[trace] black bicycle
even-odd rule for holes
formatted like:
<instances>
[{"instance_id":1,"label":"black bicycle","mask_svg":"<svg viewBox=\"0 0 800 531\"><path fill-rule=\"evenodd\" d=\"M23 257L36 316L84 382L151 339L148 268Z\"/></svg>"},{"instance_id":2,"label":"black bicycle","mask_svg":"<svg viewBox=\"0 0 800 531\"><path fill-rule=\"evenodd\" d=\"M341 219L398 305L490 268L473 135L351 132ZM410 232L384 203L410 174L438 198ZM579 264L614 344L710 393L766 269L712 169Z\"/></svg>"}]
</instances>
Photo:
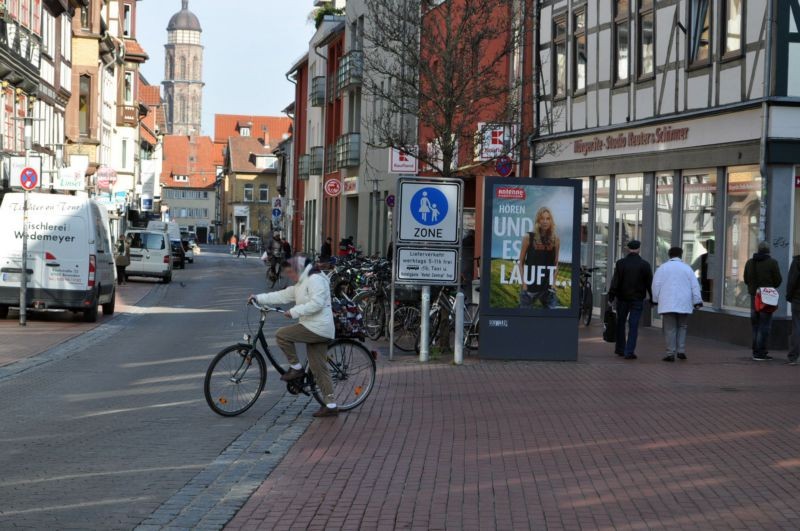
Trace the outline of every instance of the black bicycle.
<instances>
[{"instance_id":1,"label":"black bicycle","mask_svg":"<svg viewBox=\"0 0 800 531\"><path fill-rule=\"evenodd\" d=\"M279 374L283 375L286 371L274 358L267 343L263 330L268 313L283 313L282 309L262 306L253 301L251 305L260 311L259 327L255 335L245 334L244 341L225 348L214 357L207 371L204 386L204 394L209 407L216 413L223 416L235 416L245 412L256 402L265 386L267 373L265 356ZM333 383L335 401L340 410L347 411L359 406L365 401L375 384L377 354L368 350L362 343L352 339L335 339L328 344L327 360ZM312 395L322 406L326 403L307 364L304 376L286 383L289 393Z\"/></svg>"},{"instance_id":2,"label":"black bicycle","mask_svg":"<svg viewBox=\"0 0 800 531\"><path fill-rule=\"evenodd\" d=\"M579 322L582 322L585 326L589 326L591 322L593 309L593 296L591 280L593 272L599 268L589 268L581 266L579 277L580 294L579 297Z\"/></svg>"}]
</instances>

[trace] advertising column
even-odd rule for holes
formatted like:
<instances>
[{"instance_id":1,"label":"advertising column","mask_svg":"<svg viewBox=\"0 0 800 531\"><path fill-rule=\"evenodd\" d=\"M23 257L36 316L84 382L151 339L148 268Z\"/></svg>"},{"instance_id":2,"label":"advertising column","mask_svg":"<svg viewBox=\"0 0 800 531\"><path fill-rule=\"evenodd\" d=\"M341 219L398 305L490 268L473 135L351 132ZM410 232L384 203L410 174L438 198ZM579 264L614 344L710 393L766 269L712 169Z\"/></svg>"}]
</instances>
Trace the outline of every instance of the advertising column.
<instances>
[{"instance_id":1,"label":"advertising column","mask_svg":"<svg viewBox=\"0 0 800 531\"><path fill-rule=\"evenodd\" d=\"M580 266L580 182L567 180L504 178L486 178L483 254L481 281L480 356L484 358L503 359L565 361L577 360L578 308L578 277Z\"/></svg>"}]
</instances>

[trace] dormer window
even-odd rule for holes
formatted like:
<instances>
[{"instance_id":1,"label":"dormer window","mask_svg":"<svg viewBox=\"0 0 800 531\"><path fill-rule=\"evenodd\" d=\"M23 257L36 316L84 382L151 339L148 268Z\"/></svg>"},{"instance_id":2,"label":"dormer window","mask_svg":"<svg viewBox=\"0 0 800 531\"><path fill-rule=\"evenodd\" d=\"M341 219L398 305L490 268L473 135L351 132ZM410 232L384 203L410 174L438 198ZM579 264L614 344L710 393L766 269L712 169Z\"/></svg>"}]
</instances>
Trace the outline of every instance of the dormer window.
<instances>
[{"instance_id":1,"label":"dormer window","mask_svg":"<svg viewBox=\"0 0 800 531\"><path fill-rule=\"evenodd\" d=\"M176 182L183 182L185 183L189 181L188 176L184 175L173 175L173 180Z\"/></svg>"},{"instance_id":2,"label":"dormer window","mask_svg":"<svg viewBox=\"0 0 800 531\"><path fill-rule=\"evenodd\" d=\"M242 127L240 130L240 136L244 137L248 137L251 136L251 131L250 127Z\"/></svg>"}]
</instances>

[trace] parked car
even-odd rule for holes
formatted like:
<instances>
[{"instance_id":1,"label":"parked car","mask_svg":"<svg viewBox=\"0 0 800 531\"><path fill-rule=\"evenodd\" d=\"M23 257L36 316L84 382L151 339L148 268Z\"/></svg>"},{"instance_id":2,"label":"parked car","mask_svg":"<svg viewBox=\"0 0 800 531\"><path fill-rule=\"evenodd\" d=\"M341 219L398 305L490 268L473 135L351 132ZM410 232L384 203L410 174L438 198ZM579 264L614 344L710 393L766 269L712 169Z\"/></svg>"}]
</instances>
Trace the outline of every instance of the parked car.
<instances>
[{"instance_id":1,"label":"parked car","mask_svg":"<svg viewBox=\"0 0 800 531\"><path fill-rule=\"evenodd\" d=\"M260 237L256 236L250 236L246 238L247 251L260 252L261 250L261 241Z\"/></svg>"},{"instance_id":2,"label":"parked car","mask_svg":"<svg viewBox=\"0 0 800 531\"><path fill-rule=\"evenodd\" d=\"M131 239L130 252L131 263L126 269L126 275L131 276L152 277L161 278L164 283L168 283L172 281L173 261L171 247L168 243L168 237L165 232L140 229L126 231L126 236Z\"/></svg>"},{"instance_id":3,"label":"parked car","mask_svg":"<svg viewBox=\"0 0 800 531\"><path fill-rule=\"evenodd\" d=\"M30 193L28 202L27 261L28 280L27 306L39 309L65 309L82 312L85 321L96 322L98 314L98 305L102 305L103 315L114 314L116 289L113 244L103 206L91 199L57 194ZM23 193L10 193L5 195L0 211L0 318L6 318L10 306L18 306L22 271Z\"/></svg>"},{"instance_id":4,"label":"parked car","mask_svg":"<svg viewBox=\"0 0 800 531\"><path fill-rule=\"evenodd\" d=\"M173 262L173 266L181 269L185 269L187 258L182 242L175 240L170 240L172 258Z\"/></svg>"},{"instance_id":5,"label":"parked car","mask_svg":"<svg viewBox=\"0 0 800 531\"><path fill-rule=\"evenodd\" d=\"M181 240L182 248L185 255L186 260L190 263L194 263L194 250L191 244L188 240Z\"/></svg>"}]
</instances>

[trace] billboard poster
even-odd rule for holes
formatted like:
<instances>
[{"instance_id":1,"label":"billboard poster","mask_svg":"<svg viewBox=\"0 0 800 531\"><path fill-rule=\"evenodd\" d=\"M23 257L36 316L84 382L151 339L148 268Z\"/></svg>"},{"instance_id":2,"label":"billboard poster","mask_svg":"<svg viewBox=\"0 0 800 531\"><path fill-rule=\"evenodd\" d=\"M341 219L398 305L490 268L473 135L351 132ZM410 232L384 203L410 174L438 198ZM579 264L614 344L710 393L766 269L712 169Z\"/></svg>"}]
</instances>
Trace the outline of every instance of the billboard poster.
<instances>
[{"instance_id":1,"label":"billboard poster","mask_svg":"<svg viewBox=\"0 0 800 531\"><path fill-rule=\"evenodd\" d=\"M578 277L580 266L580 182L563 179L488 178L485 183L482 275L481 280L481 333L483 346L484 328L490 338L499 333L497 340L504 344L509 339L507 355L503 355L503 349L494 349L489 357L512 359L575 359L577 352ZM539 327L543 328L535 344L518 339L532 334Z\"/></svg>"}]
</instances>

